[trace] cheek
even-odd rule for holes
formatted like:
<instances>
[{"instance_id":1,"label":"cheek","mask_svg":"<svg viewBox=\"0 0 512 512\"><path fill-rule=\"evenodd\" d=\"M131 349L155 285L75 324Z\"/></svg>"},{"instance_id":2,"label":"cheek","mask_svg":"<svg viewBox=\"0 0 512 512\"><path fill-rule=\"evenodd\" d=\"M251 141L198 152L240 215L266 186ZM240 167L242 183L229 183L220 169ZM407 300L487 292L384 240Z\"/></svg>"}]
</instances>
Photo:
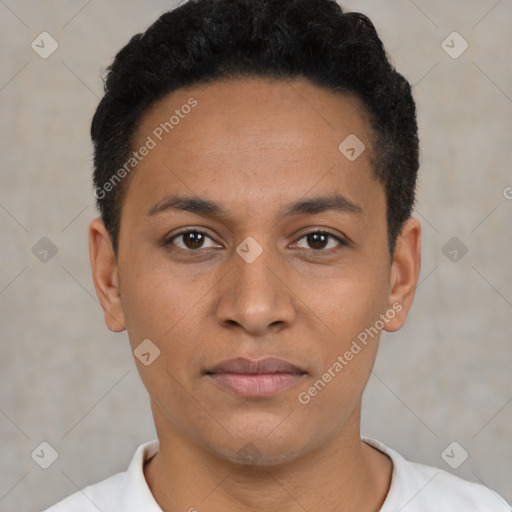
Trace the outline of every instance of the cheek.
<instances>
[{"instance_id":1,"label":"cheek","mask_svg":"<svg viewBox=\"0 0 512 512\"><path fill-rule=\"evenodd\" d=\"M186 408L187 396L183 386L187 379L186 373L200 347L201 337L198 326L191 321L202 304L201 299L205 293L204 286L192 283L184 283L167 272L155 268L142 270L135 278L131 273L131 280L123 288L123 309L126 321L126 327L141 379L152 398L163 404L174 404L181 403L181 408ZM142 358L137 360L138 347L148 346L140 344L148 338L157 348L144 349L144 353L159 354L146 365Z\"/></svg>"},{"instance_id":2,"label":"cheek","mask_svg":"<svg viewBox=\"0 0 512 512\"><path fill-rule=\"evenodd\" d=\"M212 314L208 309L208 298L215 284L215 279L192 279L189 274L181 275L172 272L165 266L149 268L139 271L136 277L129 273L132 277L123 288L123 310L126 321L126 326L133 351L145 338L150 340L161 350L158 360L160 371L168 371L178 379L183 378L195 357L203 353L209 342L205 337L204 321ZM139 365L143 381L146 367Z\"/></svg>"},{"instance_id":3,"label":"cheek","mask_svg":"<svg viewBox=\"0 0 512 512\"><path fill-rule=\"evenodd\" d=\"M196 283L182 283L182 278L174 276L164 269L150 268L146 269L142 266L137 268L137 276L129 272L125 274L131 277L123 285L123 298L122 305L128 333L133 343L140 339L148 338L154 340L159 346L173 334L179 324L200 302L201 294L204 287Z\"/></svg>"},{"instance_id":4,"label":"cheek","mask_svg":"<svg viewBox=\"0 0 512 512\"><path fill-rule=\"evenodd\" d=\"M317 319L324 324L326 335L335 340L340 340L335 344L338 349L356 337L365 329L373 325L387 305L386 284L378 272L360 272L354 271L343 275L339 275L334 279L327 280L317 286L303 290L304 301L314 313Z\"/></svg>"}]
</instances>

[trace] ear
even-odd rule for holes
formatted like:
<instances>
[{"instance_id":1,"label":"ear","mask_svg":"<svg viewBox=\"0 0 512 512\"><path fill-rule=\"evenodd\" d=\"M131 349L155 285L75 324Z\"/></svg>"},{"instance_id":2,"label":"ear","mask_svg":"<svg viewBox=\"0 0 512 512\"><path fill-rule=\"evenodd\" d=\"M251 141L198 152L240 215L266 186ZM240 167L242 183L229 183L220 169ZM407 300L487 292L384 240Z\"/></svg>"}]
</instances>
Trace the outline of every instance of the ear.
<instances>
[{"instance_id":1,"label":"ear","mask_svg":"<svg viewBox=\"0 0 512 512\"><path fill-rule=\"evenodd\" d=\"M396 312L395 316L385 325L384 329L389 332L394 332L400 329L406 321L407 315L413 302L419 276L421 263L421 226L418 220L414 218L410 218L404 224L401 232L397 239L394 251L390 275L390 289L388 299L388 309Z\"/></svg>"},{"instance_id":2,"label":"ear","mask_svg":"<svg viewBox=\"0 0 512 512\"><path fill-rule=\"evenodd\" d=\"M121 297L119 285L119 277L117 264L110 236L101 218L97 218L92 221L89 230L89 246L90 260L94 284L98 298L104 311L105 322L108 328L114 332L122 332L125 328L125 321L121 303Z\"/></svg>"}]
</instances>

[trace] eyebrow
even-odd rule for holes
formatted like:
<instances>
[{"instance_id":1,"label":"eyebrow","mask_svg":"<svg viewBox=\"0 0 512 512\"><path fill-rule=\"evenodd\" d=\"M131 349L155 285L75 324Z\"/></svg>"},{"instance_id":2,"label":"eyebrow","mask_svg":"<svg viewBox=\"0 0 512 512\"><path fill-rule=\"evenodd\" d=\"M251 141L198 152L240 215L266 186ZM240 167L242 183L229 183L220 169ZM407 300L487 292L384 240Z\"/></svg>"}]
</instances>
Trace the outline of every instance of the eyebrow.
<instances>
[{"instance_id":1,"label":"eyebrow","mask_svg":"<svg viewBox=\"0 0 512 512\"><path fill-rule=\"evenodd\" d=\"M345 213L350 213L363 214L363 208L345 197L338 194L332 194L328 196L316 197L297 201L287 205L283 208L279 216L280 218L303 214L317 214L329 211L333 211ZM157 202L148 210L147 215L152 216L169 211L184 211L204 216L223 218L229 217L228 211L222 206L214 201L200 198L174 195L170 195L165 197Z\"/></svg>"}]
</instances>

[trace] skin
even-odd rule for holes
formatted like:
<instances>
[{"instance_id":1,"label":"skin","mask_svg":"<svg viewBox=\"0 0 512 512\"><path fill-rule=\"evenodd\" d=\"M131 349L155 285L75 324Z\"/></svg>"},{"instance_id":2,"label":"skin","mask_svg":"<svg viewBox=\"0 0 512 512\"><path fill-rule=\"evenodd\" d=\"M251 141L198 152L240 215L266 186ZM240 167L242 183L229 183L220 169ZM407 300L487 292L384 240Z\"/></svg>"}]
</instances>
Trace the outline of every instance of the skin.
<instances>
[{"instance_id":1,"label":"skin","mask_svg":"<svg viewBox=\"0 0 512 512\"><path fill-rule=\"evenodd\" d=\"M145 477L156 500L164 511L197 509L201 511L379 511L391 482L392 462L385 454L360 441L361 399L377 354L379 336L375 336L306 406L296 398L314 384L361 333L398 302L403 307L384 327L389 333L401 329L412 303L420 269L420 223L412 218L405 223L391 261L387 244L385 189L373 176L370 160L373 151L369 127L358 98L331 93L302 80L283 82L260 79L246 79L178 90L162 99L142 118L135 146L141 146L154 129L192 96L199 103L138 165L131 178L123 206L117 260L103 222L97 218L90 225L90 255L95 288L105 312L106 325L115 332L127 330L133 350L146 338L160 348L160 356L148 367L135 359L150 398L161 450L145 467ZM308 372L296 385L270 398L250 399L239 397L214 383L202 372L223 360L239 356L260 359L268 355L283 358ZM215 201L227 211L224 218L173 209L149 216L150 208L171 193ZM361 212L328 210L282 217L282 209L295 201L327 196L334 192L359 205ZM367 149L352 163L337 148L350 133L365 143ZM247 263L235 250L248 237L253 237L264 251L253 263ZM163 243L184 228L199 228L209 235L199 249L186 237L178 237L168 246ZM306 235L321 228L349 243L343 246L333 237L315 246ZM258 456L252 465L241 459L240 449L250 447Z\"/></svg>"}]
</instances>

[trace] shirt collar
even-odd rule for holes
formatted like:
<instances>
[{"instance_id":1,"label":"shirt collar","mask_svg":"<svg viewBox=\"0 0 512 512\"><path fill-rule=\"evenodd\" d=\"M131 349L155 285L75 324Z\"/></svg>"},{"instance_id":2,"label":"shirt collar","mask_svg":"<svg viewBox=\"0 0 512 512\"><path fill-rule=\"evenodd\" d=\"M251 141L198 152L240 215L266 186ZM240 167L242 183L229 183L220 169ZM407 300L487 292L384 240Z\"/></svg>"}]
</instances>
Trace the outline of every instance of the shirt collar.
<instances>
[{"instance_id":1,"label":"shirt collar","mask_svg":"<svg viewBox=\"0 0 512 512\"><path fill-rule=\"evenodd\" d=\"M130 464L126 472L126 477L124 481L121 495L123 496L123 506L121 509L126 512L162 512L162 510L158 505L153 496L150 490L144 475L144 463L156 454L159 448L159 440L153 440L143 444L138 447Z\"/></svg>"}]
</instances>

